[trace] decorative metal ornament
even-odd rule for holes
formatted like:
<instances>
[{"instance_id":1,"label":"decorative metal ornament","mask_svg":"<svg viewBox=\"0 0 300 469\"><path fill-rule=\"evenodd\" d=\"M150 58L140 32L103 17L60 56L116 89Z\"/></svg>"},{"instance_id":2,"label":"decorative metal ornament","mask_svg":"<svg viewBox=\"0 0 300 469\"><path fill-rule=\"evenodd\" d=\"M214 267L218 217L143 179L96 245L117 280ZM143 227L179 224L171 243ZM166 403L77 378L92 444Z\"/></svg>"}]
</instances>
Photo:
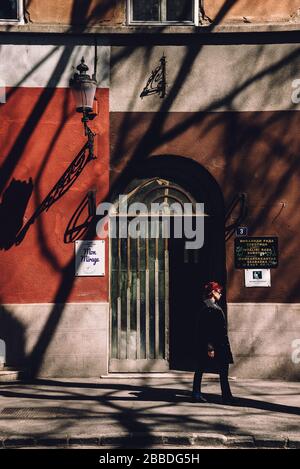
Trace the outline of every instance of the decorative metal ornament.
<instances>
[{"instance_id":1,"label":"decorative metal ornament","mask_svg":"<svg viewBox=\"0 0 300 469\"><path fill-rule=\"evenodd\" d=\"M157 94L163 99L166 95L166 85L167 87L166 78L166 57L163 55L160 60L160 65L155 68L151 73L146 85L140 95L141 100L142 99L147 96Z\"/></svg>"}]
</instances>

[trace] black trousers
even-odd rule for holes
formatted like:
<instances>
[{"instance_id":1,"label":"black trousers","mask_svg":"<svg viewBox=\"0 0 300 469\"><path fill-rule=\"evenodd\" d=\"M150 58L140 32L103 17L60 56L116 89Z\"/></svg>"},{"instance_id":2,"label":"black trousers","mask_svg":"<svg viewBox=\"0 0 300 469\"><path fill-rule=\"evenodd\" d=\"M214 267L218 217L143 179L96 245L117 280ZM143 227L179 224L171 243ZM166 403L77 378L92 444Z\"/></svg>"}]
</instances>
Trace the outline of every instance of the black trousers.
<instances>
[{"instance_id":1,"label":"black trousers","mask_svg":"<svg viewBox=\"0 0 300 469\"><path fill-rule=\"evenodd\" d=\"M224 365L220 370L219 374L220 380L220 384L223 398L224 397L228 397L232 396L229 383L228 378L229 365ZM193 392L200 392L201 394L201 384L202 380L203 372L202 370L196 370L194 375L193 388Z\"/></svg>"}]
</instances>

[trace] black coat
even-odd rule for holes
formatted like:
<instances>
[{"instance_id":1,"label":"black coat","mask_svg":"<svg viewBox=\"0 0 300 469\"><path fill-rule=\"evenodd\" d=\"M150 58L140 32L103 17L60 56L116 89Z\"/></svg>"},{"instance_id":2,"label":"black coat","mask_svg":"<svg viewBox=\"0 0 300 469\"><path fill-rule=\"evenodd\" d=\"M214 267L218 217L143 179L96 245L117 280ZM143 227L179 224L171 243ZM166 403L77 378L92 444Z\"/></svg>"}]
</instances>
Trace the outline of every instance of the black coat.
<instances>
[{"instance_id":1,"label":"black coat","mask_svg":"<svg viewBox=\"0 0 300 469\"><path fill-rule=\"evenodd\" d=\"M233 358L227 332L227 322L222 308L211 300L205 300L201 309L200 309L196 331L197 335L196 342L196 368L206 372L219 373L223 367L233 362ZM214 350L215 354L214 358L210 358L208 355L208 350Z\"/></svg>"}]
</instances>

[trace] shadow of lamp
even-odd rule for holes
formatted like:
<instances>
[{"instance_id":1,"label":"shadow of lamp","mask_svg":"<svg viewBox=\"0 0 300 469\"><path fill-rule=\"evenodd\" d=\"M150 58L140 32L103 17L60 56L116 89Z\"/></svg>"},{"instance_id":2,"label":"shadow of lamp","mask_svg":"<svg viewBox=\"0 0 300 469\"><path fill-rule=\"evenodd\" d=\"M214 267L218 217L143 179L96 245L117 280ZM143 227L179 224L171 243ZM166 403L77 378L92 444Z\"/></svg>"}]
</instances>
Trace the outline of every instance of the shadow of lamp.
<instances>
[{"instance_id":1,"label":"shadow of lamp","mask_svg":"<svg viewBox=\"0 0 300 469\"><path fill-rule=\"evenodd\" d=\"M84 126L85 134L88 138L88 142L90 157L90 159L95 159L96 157L94 153L94 138L96 134L92 132L88 125L88 122L96 117L96 113L93 112L93 103L97 86L95 75L91 77L86 73L89 69L85 62L84 57L82 57L81 62L76 68L78 70L70 80L69 84L72 90L76 106L76 111L83 114L81 120Z\"/></svg>"}]
</instances>

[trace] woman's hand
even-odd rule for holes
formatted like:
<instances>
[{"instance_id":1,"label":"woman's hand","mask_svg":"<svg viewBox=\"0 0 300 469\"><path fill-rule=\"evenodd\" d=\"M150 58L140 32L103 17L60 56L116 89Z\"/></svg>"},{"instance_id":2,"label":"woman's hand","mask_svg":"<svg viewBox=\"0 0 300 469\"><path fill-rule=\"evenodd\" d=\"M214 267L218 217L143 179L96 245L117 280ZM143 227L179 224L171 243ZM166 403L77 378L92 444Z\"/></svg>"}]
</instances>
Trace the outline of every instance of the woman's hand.
<instances>
[{"instance_id":1,"label":"woman's hand","mask_svg":"<svg viewBox=\"0 0 300 469\"><path fill-rule=\"evenodd\" d=\"M215 351L214 350L210 350L208 351L208 355L210 358L214 358L215 356Z\"/></svg>"}]
</instances>

